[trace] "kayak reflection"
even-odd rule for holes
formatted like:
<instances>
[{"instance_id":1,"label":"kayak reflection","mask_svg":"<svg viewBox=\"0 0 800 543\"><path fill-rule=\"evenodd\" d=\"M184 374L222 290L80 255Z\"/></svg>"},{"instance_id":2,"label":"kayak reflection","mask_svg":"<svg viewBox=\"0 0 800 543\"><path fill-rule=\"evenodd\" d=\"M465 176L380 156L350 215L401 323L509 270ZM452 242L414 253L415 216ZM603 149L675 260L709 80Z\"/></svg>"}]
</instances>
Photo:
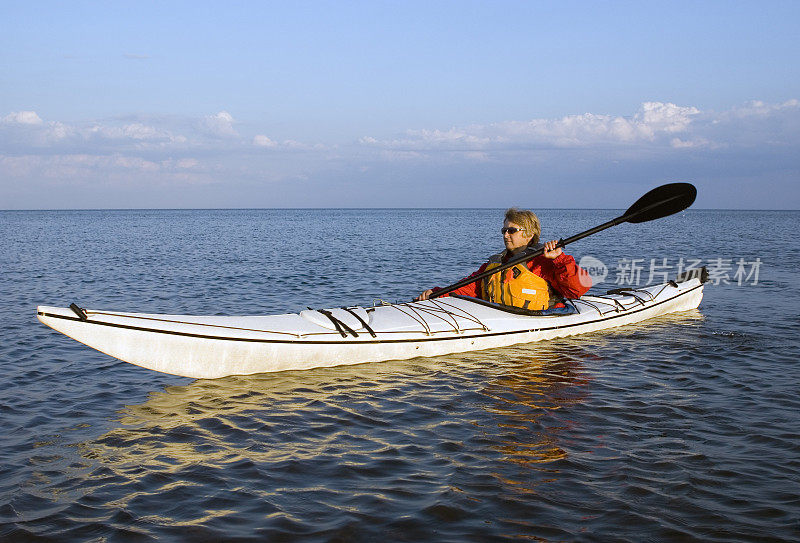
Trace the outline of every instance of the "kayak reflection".
<instances>
[{"instance_id":1,"label":"kayak reflection","mask_svg":"<svg viewBox=\"0 0 800 543\"><path fill-rule=\"evenodd\" d=\"M116 428L81 446L82 454L96 465L86 477L96 485L86 499L138 512L159 523L178 520L185 525L203 525L258 509L286 520L309 510L372 511L416 512L450 499L489 500L503 492L525 493L544 478L529 469L564 457L565 424L551 415L582 401L587 381L582 369L583 348L565 349L566 341L555 350L545 346L497 349L490 352L294 372L203 380L153 393L145 403L126 407Z\"/></svg>"},{"instance_id":2,"label":"kayak reflection","mask_svg":"<svg viewBox=\"0 0 800 543\"><path fill-rule=\"evenodd\" d=\"M567 458L568 453L561 442L570 439L571 423L560 413L585 400L589 380L585 372L584 361L595 356L578 346L570 346L568 341L561 353L553 353L546 357L539 357L523 354L516 363L513 371L508 371L488 383L482 394L489 400L484 407L496 428L486 428L495 443L492 447L501 456L493 475L501 484L506 492L524 494L536 492L539 485L556 477L559 469L551 463Z\"/></svg>"}]
</instances>

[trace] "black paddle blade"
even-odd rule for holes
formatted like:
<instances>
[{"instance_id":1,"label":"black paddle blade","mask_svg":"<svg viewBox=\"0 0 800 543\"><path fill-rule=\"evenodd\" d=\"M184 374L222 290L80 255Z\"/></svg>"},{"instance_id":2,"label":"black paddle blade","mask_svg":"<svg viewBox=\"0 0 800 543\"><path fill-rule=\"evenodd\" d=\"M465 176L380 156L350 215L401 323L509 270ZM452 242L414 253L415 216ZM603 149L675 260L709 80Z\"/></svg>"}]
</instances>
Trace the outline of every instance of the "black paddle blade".
<instances>
[{"instance_id":1,"label":"black paddle blade","mask_svg":"<svg viewBox=\"0 0 800 543\"><path fill-rule=\"evenodd\" d=\"M695 200L697 193L696 187L689 183L669 183L653 189L644 195L631 206L622 217L628 223L640 223L655 220L682 211L692 205Z\"/></svg>"}]
</instances>

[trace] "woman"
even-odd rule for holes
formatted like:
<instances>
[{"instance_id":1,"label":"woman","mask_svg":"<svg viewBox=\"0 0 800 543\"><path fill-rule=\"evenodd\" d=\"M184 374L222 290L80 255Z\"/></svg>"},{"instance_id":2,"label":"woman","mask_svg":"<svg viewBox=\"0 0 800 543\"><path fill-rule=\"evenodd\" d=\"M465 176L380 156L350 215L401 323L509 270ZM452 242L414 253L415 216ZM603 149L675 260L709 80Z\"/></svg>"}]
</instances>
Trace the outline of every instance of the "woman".
<instances>
[{"instance_id":1,"label":"woman","mask_svg":"<svg viewBox=\"0 0 800 543\"><path fill-rule=\"evenodd\" d=\"M485 299L492 302L533 310L547 309L559 305L563 298L578 298L591 288L591 280L587 272L578 266L572 256L565 253L557 246L558 240L553 240L544 244L544 254L455 290L449 293ZM541 230L539 221L534 212L512 208L507 210L501 231L505 247L503 252L493 256L483 265L472 276L501 265L510 259L529 249L535 250L541 247L538 243ZM424 291L415 300L426 300L438 288Z\"/></svg>"}]
</instances>

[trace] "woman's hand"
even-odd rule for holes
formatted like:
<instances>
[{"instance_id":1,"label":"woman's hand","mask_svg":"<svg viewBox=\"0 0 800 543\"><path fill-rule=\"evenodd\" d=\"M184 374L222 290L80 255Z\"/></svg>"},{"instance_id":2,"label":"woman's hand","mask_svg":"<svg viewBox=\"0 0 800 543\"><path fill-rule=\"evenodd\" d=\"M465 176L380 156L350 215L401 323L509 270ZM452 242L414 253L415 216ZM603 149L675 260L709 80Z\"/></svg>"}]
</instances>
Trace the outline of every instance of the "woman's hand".
<instances>
[{"instance_id":1,"label":"woman's hand","mask_svg":"<svg viewBox=\"0 0 800 543\"><path fill-rule=\"evenodd\" d=\"M543 255L549 259L554 259L563 253L561 248L555 246L560 242L557 240L552 240L544 244L544 251Z\"/></svg>"},{"instance_id":2,"label":"woman's hand","mask_svg":"<svg viewBox=\"0 0 800 543\"><path fill-rule=\"evenodd\" d=\"M427 300L432 293L433 293L433 289L428 289L415 298L414 299L413 301L418 301Z\"/></svg>"}]
</instances>

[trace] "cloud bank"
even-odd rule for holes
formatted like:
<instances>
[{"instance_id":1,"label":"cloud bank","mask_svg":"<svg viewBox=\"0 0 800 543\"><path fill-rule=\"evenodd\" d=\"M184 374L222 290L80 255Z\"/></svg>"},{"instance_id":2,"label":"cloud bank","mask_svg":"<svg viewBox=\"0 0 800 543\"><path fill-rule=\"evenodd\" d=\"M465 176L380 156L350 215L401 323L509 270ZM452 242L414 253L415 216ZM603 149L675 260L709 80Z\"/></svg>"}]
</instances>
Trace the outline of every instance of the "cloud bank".
<instances>
[{"instance_id":1,"label":"cloud bank","mask_svg":"<svg viewBox=\"0 0 800 543\"><path fill-rule=\"evenodd\" d=\"M677 106L671 103L645 102L632 117L613 116L588 113L563 117L559 119L537 119L526 121L512 121L445 129L409 130L403 137L386 140L369 137L362 138L361 144L395 150L425 151L446 150L487 152L509 150L558 148L573 149L578 148L629 149L638 147L654 149L668 147L684 149L695 147L720 147L764 143L764 128L773 132L770 141L788 143L798 135L798 114L800 107L798 100L791 100L781 104L771 105L755 102L722 113L702 112L696 107Z\"/></svg>"},{"instance_id":2,"label":"cloud bank","mask_svg":"<svg viewBox=\"0 0 800 543\"><path fill-rule=\"evenodd\" d=\"M364 138L363 143L398 149L429 150L438 148L453 149L485 150L527 147L578 147L602 144L628 144L640 142L654 142L659 136L684 132L692 121L692 117L701 113L695 107L680 107L670 103L646 102L634 116L629 118L588 113L581 115L572 115L557 119L537 119L526 121L511 121L486 125L475 125L458 128L409 131L404 138L388 141L379 141L373 138Z\"/></svg>"},{"instance_id":3,"label":"cloud bank","mask_svg":"<svg viewBox=\"0 0 800 543\"><path fill-rule=\"evenodd\" d=\"M489 200L471 190L497 181L523 195L533 189L538 200L557 193L550 185L583 183L612 189L626 183L651 183L679 178L713 186L739 187L741 206L731 197L706 204L711 207L800 207L796 185L800 178L800 101L790 100L780 103L752 102L720 112L664 102L645 102L630 116L585 113L550 119L515 120L462 126L416 128L397 135L366 134L356 141L324 142L281 138L250 122L241 122L226 110L198 117L170 116L132 116L73 123L49 119L35 111L0 112L0 208L75 207L212 207L220 204L235 207L427 205L425 196L440 197L441 205L469 206L506 205L501 199ZM40 196L50 190L61 192L56 204ZM768 187L774 194L755 197L756 190ZM578 208L590 204L577 199Z\"/></svg>"}]
</instances>

